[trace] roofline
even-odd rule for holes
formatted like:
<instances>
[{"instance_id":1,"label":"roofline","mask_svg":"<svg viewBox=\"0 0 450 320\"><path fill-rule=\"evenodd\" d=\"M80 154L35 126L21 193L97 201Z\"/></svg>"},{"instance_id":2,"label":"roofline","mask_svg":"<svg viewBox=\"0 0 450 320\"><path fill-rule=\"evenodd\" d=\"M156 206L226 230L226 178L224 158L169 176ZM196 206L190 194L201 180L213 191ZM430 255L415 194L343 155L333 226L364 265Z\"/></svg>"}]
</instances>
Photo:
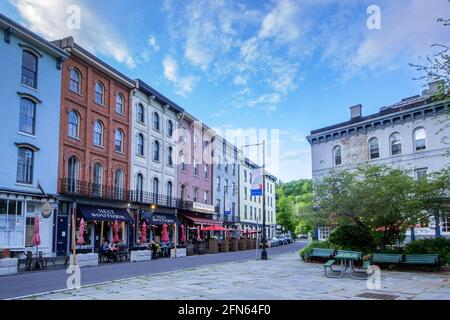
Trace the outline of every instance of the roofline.
<instances>
[{"instance_id":1,"label":"roofline","mask_svg":"<svg viewBox=\"0 0 450 320\"><path fill-rule=\"evenodd\" d=\"M150 96L154 96L162 105L168 105L173 111L177 113L181 113L185 112L185 110L177 104L162 94L142 80L140 79L136 79L135 81L136 85L136 89L141 91Z\"/></svg>"},{"instance_id":2,"label":"roofline","mask_svg":"<svg viewBox=\"0 0 450 320\"><path fill-rule=\"evenodd\" d=\"M0 26L4 25L6 26L5 30L11 27L14 31L14 34L20 38L25 38L25 40L32 42L39 46L49 54L55 57L69 58L69 54L60 48L23 26L12 20L4 15L0 13Z\"/></svg>"},{"instance_id":3,"label":"roofline","mask_svg":"<svg viewBox=\"0 0 450 320\"><path fill-rule=\"evenodd\" d=\"M313 136L338 129L359 124L364 122L385 116L390 116L397 113L408 110L419 108L433 104L428 97L424 97L424 98L411 104L403 105L400 107L390 109L369 115L368 116L360 117L343 122L333 125L314 130L312 130L309 137ZM437 103L443 102L442 100Z\"/></svg>"},{"instance_id":4,"label":"roofline","mask_svg":"<svg viewBox=\"0 0 450 320\"><path fill-rule=\"evenodd\" d=\"M79 45L74 41L73 37L69 37L61 39L51 42L57 45L64 50L69 53L80 58L101 70L109 76L113 78L117 81L124 85L129 89L133 89L137 86L134 81L119 71L103 61Z\"/></svg>"}]
</instances>

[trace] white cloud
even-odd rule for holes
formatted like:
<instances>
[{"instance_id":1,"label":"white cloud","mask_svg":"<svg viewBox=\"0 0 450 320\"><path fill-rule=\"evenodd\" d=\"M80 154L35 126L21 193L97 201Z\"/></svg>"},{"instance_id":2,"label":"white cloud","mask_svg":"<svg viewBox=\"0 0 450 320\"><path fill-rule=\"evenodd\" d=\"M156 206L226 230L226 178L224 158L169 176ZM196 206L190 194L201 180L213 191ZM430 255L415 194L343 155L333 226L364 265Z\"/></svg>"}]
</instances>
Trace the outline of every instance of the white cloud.
<instances>
[{"instance_id":1,"label":"white cloud","mask_svg":"<svg viewBox=\"0 0 450 320\"><path fill-rule=\"evenodd\" d=\"M132 69L136 67L136 63L135 58L131 55L126 43L119 35L116 29L108 22L100 16L91 11L88 7L80 1L72 0L10 0L11 4L15 6L29 28L49 39L54 40L73 35L76 42L91 52L103 54L110 57ZM80 7L81 19L81 29L72 29L67 28L67 20L70 16L67 12L68 7L74 5Z\"/></svg>"},{"instance_id":2,"label":"white cloud","mask_svg":"<svg viewBox=\"0 0 450 320\"><path fill-rule=\"evenodd\" d=\"M158 52L160 49L159 45L157 43L156 37L152 35L151 34L148 38L147 42L150 47L155 51Z\"/></svg>"},{"instance_id":3,"label":"white cloud","mask_svg":"<svg viewBox=\"0 0 450 320\"><path fill-rule=\"evenodd\" d=\"M180 77L178 73L178 65L175 59L170 56L166 56L163 61L164 77L175 85L176 89L176 93L184 97L191 93L195 86L198 81L198 78L190 75L184 77Z\"/></svg>"},{"instance_id":4,"label":"white cloud","mask_svg":"<svg viewBox=\"0 0 450 320\"><path fill-rule=\"evenodd\" d=\"M300 33L300 29L298 25L299 2L292 0L281 0L277 5L270 13L266 15L262 22L261 28L258 35L261 39L273 38L283 42L290 42L298 40Z\"/></svg>"}]
</instances>

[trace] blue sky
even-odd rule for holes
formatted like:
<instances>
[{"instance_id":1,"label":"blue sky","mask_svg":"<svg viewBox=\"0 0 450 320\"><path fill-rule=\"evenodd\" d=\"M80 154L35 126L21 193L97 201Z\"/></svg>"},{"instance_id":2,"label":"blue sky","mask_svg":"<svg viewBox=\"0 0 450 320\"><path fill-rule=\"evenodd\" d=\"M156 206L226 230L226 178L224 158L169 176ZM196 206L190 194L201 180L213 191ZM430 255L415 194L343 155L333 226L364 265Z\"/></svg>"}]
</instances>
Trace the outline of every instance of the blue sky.
<instances>
[{"instance_id":1,"label":"blue sky","mask_svg":"<svg viewBox=\"0 0 450 320\"><path fill-rule=\"evenodd\" d=\"M433 43L449 43L450 32L435 21L450 9L448 0L360 0L269 0L265 1L191 0L97 0L0 0L0 11L51 40L73 34L77 42L132 78L140 78L179 104L202 121L215 128L280 129L279 166L273 168L274 174L285 181L311 177L310 147L305 138L311 130L347 120L349 116L349 106L362 103L364 115L377 112L380 107L392 104L403 98L422 93L424 83L412 78L419 76L407 63L423 62ZM369 30L366 22L370 15L366 11L371 4L380 7L381 30ZM72 4L80 8L81 28L73 31L67 28L68 10Z\"/></svg>"}]
</instances>

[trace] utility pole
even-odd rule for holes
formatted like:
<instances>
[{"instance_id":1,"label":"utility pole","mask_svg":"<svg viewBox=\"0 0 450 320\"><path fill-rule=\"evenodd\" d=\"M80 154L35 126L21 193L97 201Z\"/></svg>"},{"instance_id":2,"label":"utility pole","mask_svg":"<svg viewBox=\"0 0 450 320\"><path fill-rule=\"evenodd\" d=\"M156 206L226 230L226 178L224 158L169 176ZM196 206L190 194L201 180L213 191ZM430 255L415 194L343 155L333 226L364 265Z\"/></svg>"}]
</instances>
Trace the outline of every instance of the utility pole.
<instances>
[{"instance_id":1,"label":"utility pole","mask_svg":"<svg viewBox=\"0 0 450 320\"><path fill-rule=\"evenodd\" d=\"M265 154L266 142L264 139L263 144L263 191L263 224L262 243L261 260L267 260L268 258L266 248L267 243L266 238L266 181L265 177L266 169L266 163Z\"/></svg>"}]
</instances>

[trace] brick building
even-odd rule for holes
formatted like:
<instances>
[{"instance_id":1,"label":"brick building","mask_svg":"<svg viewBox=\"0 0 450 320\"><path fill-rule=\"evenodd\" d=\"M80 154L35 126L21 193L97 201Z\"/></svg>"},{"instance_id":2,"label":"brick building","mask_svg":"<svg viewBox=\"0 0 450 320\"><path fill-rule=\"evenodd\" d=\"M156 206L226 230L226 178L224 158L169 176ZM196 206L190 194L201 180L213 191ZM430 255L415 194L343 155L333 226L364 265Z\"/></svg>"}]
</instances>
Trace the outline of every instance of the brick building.
<instances>
[{"instance_id":1,"label":"brick building","mask_svg":"<svg viewBox=\"0 0 450 320\"><path fill-rule=\"evenodd\" d=\"M87 247L93 250L99 246L102 237L112 240L112 225L116 220L122 224L120 231L122 241L126 243L132 238L131 228L133 221L127 211L127 191L129 187L131 136L131 92L135 85L135 82L103 62L75 43L72 37L53 42L72 56L62 64L62 79L60 125L60 137L58 176L59 177L58 190L61 195L57 234L58 254L64 254L70 246L69 236L70 214L76 212L77 220L84 218L87 223L85 238ZM99 214L98 210L108 211L108 215Z\"/></svg>"}]
</instances>

